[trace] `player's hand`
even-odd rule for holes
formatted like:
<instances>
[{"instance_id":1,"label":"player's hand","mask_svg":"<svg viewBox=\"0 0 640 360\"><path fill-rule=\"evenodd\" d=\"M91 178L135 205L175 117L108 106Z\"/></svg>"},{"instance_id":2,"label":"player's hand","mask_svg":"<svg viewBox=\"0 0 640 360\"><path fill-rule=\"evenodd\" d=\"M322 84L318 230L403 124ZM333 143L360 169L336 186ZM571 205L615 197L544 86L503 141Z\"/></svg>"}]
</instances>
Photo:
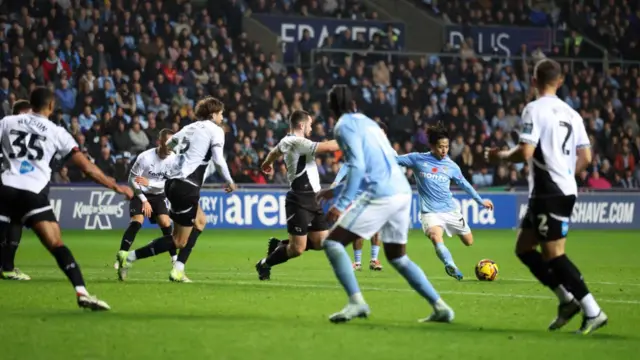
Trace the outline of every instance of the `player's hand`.
<instances>
[{"instance_id":1,"label":"player's hand","mask_svg":"<svg viewBox=\"0 0 640 360\"><path fill-rule=\"evenodd\" d=\"M141 176L137 176L135 179L135 182L140 185L145 186L149 186L149 180L146 178Z\"/></svg>"},{"instance_id":2,"label":"player's hand","mask_svg":"<svg viewBox=\"0 0 640 360\"><path fill-rule=\"evenodd\" d=\"M340 217L342 214L343 213L334 206L332 206L329 210L326 215L327 220L331 223L335 223Z\"/></svg>"},{"instance_id":3,"label":"player's hand","mask_svg":"<svg viewBox=\"0 0 640 360\"><path fill-rule=\"evenodd\" d=\"M323 203L334 198L334 192L332 188L328 188L330 189L324 189L319 191L316 196L316 200L321 203Z\"/></svg>"},{"instance_id":4,"label":"player's hand","mask_svg":"<svg viewBox=\"0 0 640 360\"><path fill-rule=\"evenodd\" d=\"M487 199L486 199L482 201L485 208L490 210L493 211L494 209L494 205L492 201Z\"/></svg>"},{"instance_id":5,"label":"player's hand","mask_svg":"<svg viewBox=\"0 0 640 360\"><path fill-rule=\"evenodd\" d=\"M261 167L263 173L269 175L273 173L274 171L273 164L268 164L264 163Z\"/></svg>"},{"instance_id":6,"label":"player's hand","mask_svg":"<svg viewBox=\"0 0 640 360\"><path fill-rule=\"evenodd\" d=\"M152 213L152 208L148 201L144 201L142 204L142 211L144 215L148 218L150 218Z\"/></svg>"},{"instance_id":7,"label":"player's hand","mask_svg":"<svg viewBox=\"0 0 640 360\"><path fill-rule=\"evenodd\" d=\"M133 192L133 191L129 186L125 185L117 185L115 189L113 190L115 191L119 194L121 194L125 196L128 200L132 199L134 195Z\"/></svg>"},{"instance_id":8,"label":"player's hand","mask_svg":"<svg viewBox=\"0 0 640 360\"><path fill-rule=\"evenodd\" d=\"M486 148L485 151L485 158L488 162L492 164L496 164L500 163L501 159L499 156L500 150L497 148Z\"/></svg>"},{"instance_id":9,"label":"player's hand","mask_svg":"<svg viewBox=\"0 0 640 360\"><path fill-rule=\"evenodd\" d=\"M230 193L236 190L237 189L237 185L234 183L226 183L224 189L226 193Z\"/></svg>"}]
</instances>

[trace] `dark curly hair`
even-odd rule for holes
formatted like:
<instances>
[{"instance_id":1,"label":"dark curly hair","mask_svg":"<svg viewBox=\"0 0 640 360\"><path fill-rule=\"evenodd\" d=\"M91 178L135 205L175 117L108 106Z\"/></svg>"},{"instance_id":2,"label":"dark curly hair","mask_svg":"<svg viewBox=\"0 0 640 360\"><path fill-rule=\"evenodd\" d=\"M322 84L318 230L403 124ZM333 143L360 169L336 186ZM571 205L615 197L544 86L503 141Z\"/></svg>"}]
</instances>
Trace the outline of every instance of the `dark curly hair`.
<instances>
[{"instance_id":1,"label":"dark curly hair","mask_svg":"<svg viewBox=\"0 0 640 360\"><path fill-rule=\"evenodd\" d=\"M448 132L444 126L441 122L438 122L437 124L429 127L427 131L429 144L433 146L437 144L439 140L444 139L449 139L449 135Z\"/></svg>"}]
</instances>

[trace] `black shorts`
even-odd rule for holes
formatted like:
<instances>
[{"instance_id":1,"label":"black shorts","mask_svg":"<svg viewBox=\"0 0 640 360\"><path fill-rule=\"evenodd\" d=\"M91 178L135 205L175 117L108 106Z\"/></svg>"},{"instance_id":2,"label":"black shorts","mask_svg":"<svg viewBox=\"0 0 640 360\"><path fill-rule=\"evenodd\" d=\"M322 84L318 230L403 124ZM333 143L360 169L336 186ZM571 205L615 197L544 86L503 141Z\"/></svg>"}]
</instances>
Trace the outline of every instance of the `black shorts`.
<instances>
[{"instance_id":1,"label":"black shorts","mask_svg":"<svg viewBox=\"0 0 640 360\"><path fill-rule=\"evenodd\" d=\"M569 222L576 200L575 194L570 196L557 196L542 198L533 198L529 199L528 208L524 218L522 219L521 226L522 229L533 229L541 242L558 240L567 237L569 229Z\"/></svg>"},{"instance_id":2,"label":"black shorts","mask_svg":"<svg viewBox=\"0 0 640 360\"><path fill-rule=\"evenodd\" d=\"M145 196L150 205L152 209L152 213L149 219L152 224L156 224L158 215L169 215L169 210L167 204L166 198L164 194L159 195L149 194L145 194ZM143 214L142 207L142 202L139 197L135 196L132 200L131 198L129 205L130 217Z\"/></svg>"},{"instance_id":3,"label":"black shorts","mask_svg":"<svg viewBox=\"0 0 640 360\"><path fill-rule=\"evenodd\" d=\"M22 224L28 227L32 227L36 223L44 221L49 221L58 222L54 213L48 197L48 185L44 190L37 194L29 191L13 188L8 186L0 185L0 221L7 223Z\"/></svg>"},{"instance_id":4,"label":"black shorts","mask_svg":"<svg viewBox=\"0 0 640 360\"><path fill-rule=\"evenodd\" d=\"M290 235L301 236L305 236L310 232L314 232L328 230L329 226L326 220L325 215L317 201L314 194L300 194L289 192L286 197L285 207L287 222L287 230Z\"/></svg>"},{"instance_id":5,"label":"black shorts","mask_svg":"<svg viewBox=\"0 0 640 360\"><path fill-rule=\"evenodd\" d=\"M183 226L193 226L196 216L199 204L200 192L200 188L184 181L176 179L170 179L165 182L165 194L171 206L169 214L174 223Z\"/></svg>"}]
</instances>

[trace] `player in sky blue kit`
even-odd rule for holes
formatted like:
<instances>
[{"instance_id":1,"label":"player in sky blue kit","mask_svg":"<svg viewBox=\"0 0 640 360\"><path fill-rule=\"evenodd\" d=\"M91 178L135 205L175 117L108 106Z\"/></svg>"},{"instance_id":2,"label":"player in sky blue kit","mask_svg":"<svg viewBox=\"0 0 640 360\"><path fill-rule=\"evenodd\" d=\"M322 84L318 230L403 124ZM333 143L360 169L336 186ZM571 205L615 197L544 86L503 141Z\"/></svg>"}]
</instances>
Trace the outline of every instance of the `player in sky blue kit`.
<instances>
[{"instance_id":1,"label":"player in sky blue kit","mask_svg":"<svg viewBox=\"0 0 640 360\"><path fill-rule=\"evenodd\" d=\"M420 200L421 212L420 219L424 233L432 242L438 256L445 266L445 270L448 275L459 280L463 280L463 275L454 262L450 252L443 242L443 232L449 236L458 235L464 244L468 246L473 245L473 237L471 231L450 191L450 182L454 181L480 205L493 211L493 203L489 200L483 200L468 181L464 178L458 165L447 156L449 149L449 140L447 130L439 123L429 129L428 134L431 151L426 153L412 153L397 157L398 164L412 169L416 180Z\"/></svg>"},{"instance_id":2,"label":"player in sky blue kit","mask_svg":"<svg viewBox=\"0 0 640 360\"><path fill-rule=\"evenodd\" d=\"M373 271L381 271L383 267L378 258L381 242L379 233L372 235L370 240L371 246L369 269ZM354 258L353 267L354 271L361 271L362 267L361 263L362 257L362 251L364 243L364 239L359 239L353 242ZM343 165L340 168L332 184L332 188L336 186L344 180L348 172L348 166ZM386 126L382 123L378 123L379 126L386 132ZM356 194L356 196L360 194Z\"/></svg>"},{"instance_id":3,"label":"player in sky blue kit","mask_svg":"<svg viewBox=\"0 0 640 360\"><path fill-rule=\"evenodd\" d=\"M362 238L367 239L380 231L386 257L390 263L407 281L434 309L433 313L423 321L451 322L454 317L454 312L441 298L422 271L406 254L406 247L409 227L412 195L411 188L396 160L396 155L383 131L373 120L360 113L353 113L351 89L344 85L335 85L329 93L329 107L339 119L334 131L336 139L345 156L348 173L346 183L320 192L317 197L325 200L333 198L335 194L340 194L334 204L327 213L327 219L335 224L322 245L336 276L344 288L348 296L348 303L341 311L330 316L330 321L335 323L348 321L357 317L368 317L370 310L361 292L345 247L354 241ZM355 198L356 193L362 189L361 195Z\"/></svg>"}]
</instances>

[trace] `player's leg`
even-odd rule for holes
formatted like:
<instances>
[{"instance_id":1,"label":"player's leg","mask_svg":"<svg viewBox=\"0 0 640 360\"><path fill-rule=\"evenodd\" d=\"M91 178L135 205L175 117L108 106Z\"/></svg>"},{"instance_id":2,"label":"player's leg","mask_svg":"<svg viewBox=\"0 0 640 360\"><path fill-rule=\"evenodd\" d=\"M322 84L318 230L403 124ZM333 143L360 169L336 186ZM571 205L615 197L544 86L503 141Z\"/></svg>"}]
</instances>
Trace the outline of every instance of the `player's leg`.
<instances>
[{"instance_id":1,"label":"player's leg","mask_svg":"<svg viewBox=\"0 0 640 360\"><path fill-rule=\"evenodd\" d=\"M371 255L369 265L370 270L377 271L381 271L383 268L378 258L381 244L382 244L380 236L380 233L376 233L370 240L371 244Z\"/></svg>"},{"instance_id":2,"label":"player's leg","mask_svg":"<svg viewBox=\"0 0 640 360\"><path fill-rule=\"evenodd\" d=\"M17 268L15 266L15 257L22 237L23 225L18 222L12 222L9 226L5 234L4 239L0 240L0 278L10 280L26 281L32 279L28 275L22 272Z\"/></svg>"},{"instance_id":3,"label":"player's leg","mask_svg":"<svg viewBox=\"0 0 640 360\"><path fill-rule=\"evenodd\" d=\"M460 280L463 278L463 274L459 270L454 261L451 253L444 243L444 233L447 232L447 235L451 236L447 228L447 224L443 214L430 213L428 214L421 214L420 219L423 232L431 241L438 257L445 266L445 272L450 276Z\"/></svg>"},{"instance_id":4,"label":"player's leg","mask_svg":"<svg viewBox=\"0 0 640 360\"><path fill-rule=\"evenodd\" d=\"M130 216L131 216L129 224L122 237L120 246L119 251L129 251L134 241L137 234L140 230L144 221L144 216L142 213L142 204L140 200L135 196L130 202ZM118 265L117 256L116 257L116 261L114 265L114 269L118 269Z\"/></svg>"},{"instance_id":5,"label":"player's leg","mask_svg":"<svg viewBox=\"0 0 640 360\"><path fill-rule=\"evenodd\" d=\"M411 195L397 195L392 198L386 209L390 213L380 232L384 243L384 247L385 255L391 264L405 279L415 291L428 301L433 308L433 313L428 317L419 321L451 322L454 317L454 312L442 299L428 279L422 269L410 259L406 253L406 245L408 238L408 234L411 206Z\"/></svg>"},{"instance_id":6,"label":"player's leg","mask_svg":"<svg viewBox=\"0 0 640 360\"><path fill-rule=\"evenodd\" d=\"M128 274L128 270L135 261L164 253L176 248L181 249L186 245L194 223L199 206L199 188L180 181L170 181L167 185L167 196L171 204L172 208L170 212L170 216L174 223L173 234L164 235L154 240L147 245L134 251L120 251L118 255L119 266L118 273L119 280L125 280Z\"/></svg>"},{"instance_id":7,"label":"player's leg","mask_svg":"<svg viewBox=\"0 0 640 360\"><path fill-rule=\"evenodd\" d=\"M365 240L360 238L356 240L352 244L354 255L353 267L354 271L360 271L362 268L361 261L362 263L362 252L364 241Z\"/></svg>"},{"instance_id":8,"label":"player's leg","mask_svg":"<svg viewBox=\"0 0 640 360\"><path fill-rule=\"evenodd\" d=\"M193 282L185 275L185 266L196 243L198 238L206 226L206 216L199 206L196 216L194 224L186 244L180 251L169 278L172 281L189 283Z\"/></svg>"},{"instance_id":9,"label":"player's leg","mask_svg":"<svg viewBox=\"0 0 640 360\"><path fill-rule=\"evenodd\" d=\"M311 249L320 249L319 242L314 247L313 243L308 242L308 235L310 231L315 231L314 222L316 215L308 210L303 208L292 202L288 202L285 206L287 221L287 230L289 234L289 242L282 241L273 252L266 257L257 262L255 268L258 274L259 280L269 280L271 268L275 266L286 262L290 259L300 256L305 251ZM325 231L326 229L317 229L320 231Z\"/></svg>"},{"instance_id":10,"label":"player's leg","mask_svg":"<svg viewBox=\"0 0 640 360\"><path fill-rule=\"evenodd\" d=\"M543 212L536 216L535 223L539 233L543 238L541 245L543 255L559 282L577 299L584 314L582 324L577 333L586 335L607 324L608 319L589 290L578 268L568 257L565 252L566 237L568 233L569 220L575 201L575 197L563 197L546 202L547 213Z\"/></svg>"}]
</instances>

